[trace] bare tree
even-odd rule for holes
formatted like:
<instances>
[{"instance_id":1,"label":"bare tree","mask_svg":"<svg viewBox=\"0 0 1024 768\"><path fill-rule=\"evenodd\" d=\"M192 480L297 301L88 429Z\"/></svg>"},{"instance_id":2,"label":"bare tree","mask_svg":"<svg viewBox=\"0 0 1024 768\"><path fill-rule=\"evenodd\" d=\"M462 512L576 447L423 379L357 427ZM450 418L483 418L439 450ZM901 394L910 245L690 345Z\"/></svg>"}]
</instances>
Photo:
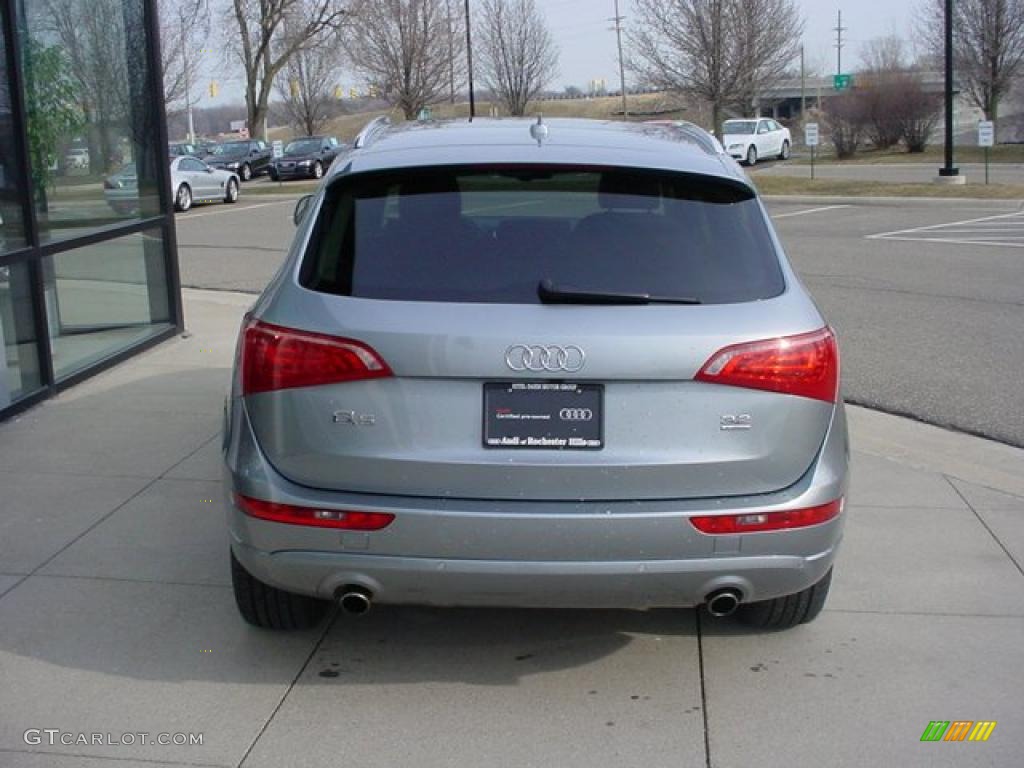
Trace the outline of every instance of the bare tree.
<instances>
[{"instance_id":1,"label":"bare tree","mask_svg":"<svg viewBox=\"0 0 1024 768\"><path fill-rule=\"evenodd\" d=\"M161 47L161 61L165 103L169 114L174 114L195 105L199 101L200 90L197 86L197 62L209 36L210 23L208 0L158 0Z\"/></svg>"},{"instance_id":2,"label":"bare tree","mask_svg":"<svg viewBox=\"0 0 1024 768\"><path fill-rule=\"evenodd\" d=\"M642 81L656 87L706 100L711 104L715 131L720 134L725 110L751 111L753 98L767 86L782 77L797 54L803 29L803 21L793 0L635 0L636 24L629 34L629 65Z\"/></svg>"},{"instance_id":3,"label":"bare tree","mask_svg":"<svg viewBox=\"0 0 1024 768\"><path fill-rule=\"evenodd\" d=\"M316 43L326 34L338 29L350 11L337 0L233 0L228 16L235 23L227 25L229 46L243 66L248 127L251 134L265 136L264 124L274 80L296 52ZM289 34L283 34L287 19Z\"/></svg>"},{"instance_id":4,"label":"bare tree","mask_svg":"<svg viewBox=\"0 0 1024 768\"><path fill-rule=\"evenodd\" d=\"M957 75L963 90L989 120L997 121L1000 102L1009 94L1018 78L1024 74L1024 0L959 0L954 6L954 53ZM921 10L921 30L927 46L935 57L942 57L944 49L944 0L927 0Z\"/></svg>"},{"instance_id":5,"label":"bare tree","mask_svg":"<svg viewBox=\"0 0 1024 768\"><path fill-rule=\"evenodd\" d=\"M826 123L838 159L847 159L854 156L861 142L867 122L863 100L857 91L845 91L830 99L827 104Z\"/></svg>"},{"instance_id":6,"label":"bare tree","mask_svg":"<svg viewBox=\"0 0 1024 768\"><path fill-rule=\"evenodd\" d=\"M275 81L275 88L282 101L282 109L289 122L295 129L308 136L318 134L334 113L335 91L338 76L344 56L344 50L339 35L331 35L315 45L297 50L289 60Z\"/></svg>"},{"instance_id":7,"label":"bare tree","mask_svg":"<svg viewBox=\"0 0 1024 768\"><path fill-rule=\"evenodd\" d=\"M84 120L90 153L89 160L91 173L103 173L120 162L116 134L125 129L131 108L125 50L126 38L125 20L121 4L112 0L43 0L37 8L39 22L32 26L62 46L75 85L74 96L78 101Z\"/></svg>"},{"instance_id":8,"label":"bare tree","mask_svg":"<svg viewBox=\"0 0 1024 768\"><path fill-rule=\"evenodd\" d=\"M919 74L909 73L901 76L899 81L891 85L899 88L901 95L896 112L902 138L909 153L920 153L925 151L938 122L943 102L942 94L926 91Z\"/></svg>"},{"instance_id":9,"label":"bare tree","mask_svg":"<svg viewBox=\"0 0 1024 768\"><path fill-rule=\"evenodd\" d=\"M449 36L449 23L456 23L449 13L451 4L441 0L360 0L355 7L348 49L350 62L354 70L366 79L372 90L394 106L401 108L406 119L414 119L421 109L451 93L453 80L460 77L462 71L461 56L462 47L457 37Z\"/></svg>"},{"instance_id":10,"label":"bare tree","mask_svg":"<svg viewBox=\"0 0 1024 768\"><path fill-rule=\"evenodd\" d=\"M518 116L524 115L528 104L558 73L558 51L544 20L533 0L482 0L476 34L481 76L484 84L500 100L511 115Z\"/></svg>"},{"instance_id":11,"label":"bare tree","mask_svg":"<svg viewBox=\"0 0 1024 768\"><path fill-rule=\"evenodd\" d=\"M889 35L868 40L861 48L861 71L874 76L896 73L906 70L908 66L908 59L905 41L899 35Z\"/></svg>"}]
</instances>

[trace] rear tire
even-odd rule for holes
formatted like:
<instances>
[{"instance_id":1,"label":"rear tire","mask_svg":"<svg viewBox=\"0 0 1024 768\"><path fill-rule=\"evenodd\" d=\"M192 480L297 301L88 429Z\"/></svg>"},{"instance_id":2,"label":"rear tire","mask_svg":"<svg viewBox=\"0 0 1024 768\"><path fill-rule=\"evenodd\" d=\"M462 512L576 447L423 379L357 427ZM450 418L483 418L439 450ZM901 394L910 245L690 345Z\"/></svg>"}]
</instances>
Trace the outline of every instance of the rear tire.
<instances>
[{"instance_id":1,"label":"rear tire","mask_svg":"<svg viewBox=\"0 0 1024 768\"><path fill-rule=\"evenodd\" d=\"M758 159L757 149L752 144L748 149L746 155L746 164L751 167L756 166Z\"/></svg>"},{"instance_id":2,"label":"rear tire","mask_svg":"<svg viewBox=\"0 0 1024 768\"><path fill-rule=\"evenodd\" d=\"M175 209L180 212L187 212L192 206L192 196L190 188L186 184L182 184L178 188L175 195Z\"/></svg>"},{"instance_id":3,"label":"rear tire","mask_svg":"<svg viewBox=\"0 0 1024 768\"><path fill-rule=\"evenodd\" d=\"M761 629L789 629L803 623L808 623L817 617L823 609L829 591L832 575L831 567L820 581L808 588L798 593L768 600L740 605L736 615L744 624Z\"/></svg>"},{"instance_id":4,"label":"rear tire","mask_svg":"<svg viewBox=\"0 0 1024 768\"><path fill-rule=\"evenodd\" d=\"M256 627L278 630L290 630L305 629L316 625L323 618L330 604L326 601L281 590L266 584L252 576L238 561L231 551L231 570L233 590L238 609L244 621Z\"/></svg>"}]
</instances>

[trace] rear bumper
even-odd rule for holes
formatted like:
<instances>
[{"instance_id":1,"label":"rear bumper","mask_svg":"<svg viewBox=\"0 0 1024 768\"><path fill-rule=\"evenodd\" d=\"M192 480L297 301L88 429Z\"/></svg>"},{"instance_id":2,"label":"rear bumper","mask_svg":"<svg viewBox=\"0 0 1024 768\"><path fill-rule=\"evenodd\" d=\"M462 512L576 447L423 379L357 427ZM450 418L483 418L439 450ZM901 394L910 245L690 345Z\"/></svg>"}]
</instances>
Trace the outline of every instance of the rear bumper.
<instances>
[{"instance_id":1,"label":"rear bumper","mask_svg":"<svg viewBox=\"0 0 1024 768\"><path fill-rule=\"evenodd\" d=\"M232 546L236 557L249 572L265 582L290 591L331 599L354 585L371 591L376 602L448 606L482 606L592 608L688 607L703 603L707 595L721 588L737 589L746 601L796 593L823 578L834 559L836 546L810 556L719 557L652 561L508 561L423 558L309 551L264 552L235 540Z\"/></svg>"},{"instance_id":2,"label":"rear bumper","mask_svg":"<svg viewBox=\"0 0 1024 768\"><path fill-rule=\"evenodd\" d=\"M286 170L276 169L272 171L268 171L282 180L295 179L306 179L313 178L313 173L311 168L307 169L302 169Z\"/></svg>"},{"instance_id":3,"label":"rear bumper","mask_svg":"<svg viewBox=\"0 0 1024 768\"><path fill-rule=\"evenodd\" d=\"M319 491L292 484L273 469L254 440L243 404L229 401L225 434L225 504L233 551L243 566L259 580L292 592L330 598L349 585L371 590L377 602L445 605L630 608L700 605L709 593L725 587L739 589L745 602L797 593L821 579L832 564L841 538L846 513L827 523L797 530L714 537L697 532L687 519L698 514L797 509L817 505L846 495L848 452L845 415L838 407L821 451L808 471L794 486L774 494L720 499L629 502L536 502L397 497ZM383 531L360 533L268 522L245 516L234 504L233 492L284 503L393 513L396 520Z\"/></svg>"}]
</instances>

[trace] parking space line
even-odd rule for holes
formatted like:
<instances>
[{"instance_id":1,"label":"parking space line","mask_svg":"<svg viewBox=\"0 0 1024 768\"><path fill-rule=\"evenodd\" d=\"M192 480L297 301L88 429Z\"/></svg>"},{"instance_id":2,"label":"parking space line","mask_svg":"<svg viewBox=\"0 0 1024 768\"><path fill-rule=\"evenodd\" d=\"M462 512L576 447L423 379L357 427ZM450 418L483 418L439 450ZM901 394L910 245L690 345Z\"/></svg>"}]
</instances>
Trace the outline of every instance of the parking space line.
<instances>
[{"instance_id":1,"label":"parking space line","mask_svg":"<svg viewBox=\"0 0 1024 768\"><path fill-rule=\"evenodd\" d=\"M1006 240L990 241L975 239L926 238L917 237L888 236L883 238L873 237L869 237L865 239L882 239L890 241L926 243L934 243L979 246L988 246L1007 247L1024 248L1024 243L1017 243L1007 242Z\"/></svg>"},{"instance_id":2,"label":"parking space line","mask_svg":"<svg viewBox=\"0 0 1024 768\"><path fill-rule=\"evenodd\" d=\"M192 214L187 213L185 217L179 220L184 221L193 220L199 218L227 213L249 211L264 207L294 203L292 200L283 200L245 206L239 206L235 205L229 207L225 206L213 211L208 211ZM177 216L181 216L180 212Z\"/></svg>"},{"instance_id":3,"label":"parking space line","mask_svg":"<svg viewBox=\"0 0 1024 768\"><path fill-rule=\"evenodd\" d=\"M966 220L950 222L870 235L865 239L948 244L1020 248L1024 247L1024 213L1018 212L994 215Z\"/></svg>"},{"instance_id":4,"label":"parking space line","mask_svg":"<svg viewBox=\"0 0 1024 768\"><path fill-rule=\"evenodd\" d=\"M793 212L775 215L770 218L775 219L780 219L819 213L835 210L844 209L853 207L852 205L844 204L819 207Z\"/></svg>"}]
</instances>

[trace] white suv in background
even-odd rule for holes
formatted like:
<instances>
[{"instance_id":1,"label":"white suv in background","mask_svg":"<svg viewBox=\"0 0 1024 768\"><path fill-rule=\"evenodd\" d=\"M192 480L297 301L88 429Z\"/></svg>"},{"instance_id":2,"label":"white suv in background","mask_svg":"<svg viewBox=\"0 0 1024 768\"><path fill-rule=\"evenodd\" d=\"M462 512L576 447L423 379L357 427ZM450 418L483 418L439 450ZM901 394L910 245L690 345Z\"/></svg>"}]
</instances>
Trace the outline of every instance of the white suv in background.
<instances>
[{"instance_id":1,"label":"white suv in background","mask_svg":"<svg viewBox=\"0 0 1024 768\"><path fill-rule=\"evenodd\" d=\"M729 155L751 166L755 165L759 159L772 157L782 160L789 160L792 142L790 131L772 118L752 118L728 120L723 125L723 143Z\"/></svg>"}]
</instances>

